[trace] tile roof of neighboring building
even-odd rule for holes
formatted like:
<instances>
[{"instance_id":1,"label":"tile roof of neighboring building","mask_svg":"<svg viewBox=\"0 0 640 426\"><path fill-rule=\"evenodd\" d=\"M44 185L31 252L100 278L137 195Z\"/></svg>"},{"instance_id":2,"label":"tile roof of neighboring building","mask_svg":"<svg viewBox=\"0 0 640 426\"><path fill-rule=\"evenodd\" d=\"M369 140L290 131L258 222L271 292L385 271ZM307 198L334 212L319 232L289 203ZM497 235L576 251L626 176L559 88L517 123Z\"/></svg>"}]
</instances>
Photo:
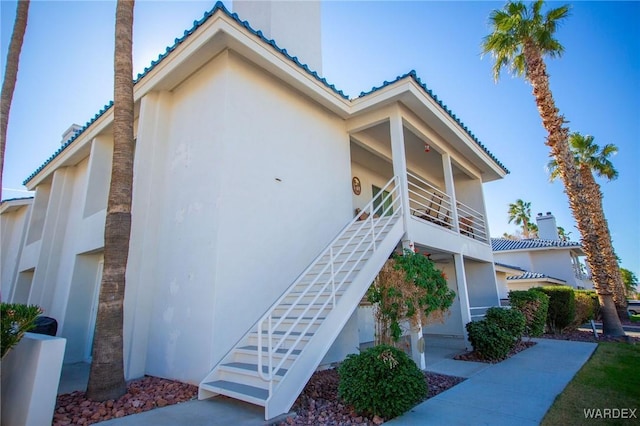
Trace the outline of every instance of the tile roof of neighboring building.
<instances>
[{"instance_id":1,"label":"tile roof of neighboring building","mask_svg":"<svg viewBox=\"0 0 640 426\"><path fill-rule=\"evenodd\" d=\"M579 242L554 240L536 239L532 239L514 240L502 238L492 238L491 241L493 251L501 251L520 250L533 249L556 248L581 248L581 244Z\"/></svg>"},{"instance_id":2,"label":"tile roof of neighboring building","mask_svg":"<svg viewBox=\"0 0 640 426\"><path fill-rule=\"evenodd\" d=\"M201 19L194 21L192 28L184 31L183 36L174 40L174 44L166 48L165 52L159 55L157 60L152 61L150 67L145 67L143 73L139 73L134 81L134 85L141 80L196 30L214 14L219 11L230 17L264 42L272 46L277 51L342 98L349 100L348 96L327 81L325 77L320 77L317 72L310 69L307 64L301 63L297 57L289 54L286 49L279 47L275 41L264 36L262 31L253 29L248 21L241 20L236 13L231 13L219 0L210 11L205 12ZM438 103L441 107L474 141L505 173L510 173L508 169L492 154L450 109L418 78L414 70L408 73L398 77L391 82L385 81L381 86L372 88L369 92L361 92L359 99L405 78L410 77L423 89L425 93ZM113 106L113 101L109 101L102 109L68 140L51 156L28 177L23 182L24 186L31 180L62 152L90 126Z\"/></svg>"},{"instance_id":3,"label":"tile roof of neighboring building","mask_svg":"<svg viewBox=\"0 0 640 426\"><path fill-rule=\"evenodd\" d=\"M553 277L551 277L541 273L531 272L528 271L523 274L513 276L509 276L505 279L510 280L516 280L539 279L550 279L563 282L567 282L565 280Z\"/></svg>"},{"instance_id":4,"label":"tile roof of neighboring building","mask_svg":"<svg viewBox=\"0 0 640 426\"><path fill-rule=\"evenodd\" d=\"M498 262L494 262L495 265L501 266L503 267L521 271L526 272L526 270L518 266L510 265Z\"/></svg>"}]
</instances>

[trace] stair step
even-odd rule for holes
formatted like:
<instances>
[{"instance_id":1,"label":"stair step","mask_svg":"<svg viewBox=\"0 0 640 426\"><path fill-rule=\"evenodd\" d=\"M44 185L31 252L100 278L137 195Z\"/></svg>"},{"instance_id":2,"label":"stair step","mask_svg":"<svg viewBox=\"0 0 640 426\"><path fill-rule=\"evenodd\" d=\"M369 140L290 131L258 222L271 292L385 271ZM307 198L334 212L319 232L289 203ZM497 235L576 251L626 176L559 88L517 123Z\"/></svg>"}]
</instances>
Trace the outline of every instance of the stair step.
<instances>
[{"instance_id":1,"label":"stair step","mask_svg":"<svg viewBox=\"0 0 640 426\"><path fill-rule=\"evenodd\" d=\"M260 406L265 406L266 401L268 398L268 390L253 386L231 382L224 380L217 380L211 382L203 383L199 386L206 390L231 397Z\"/></svg>"},{"instance_id":2,"label":"stair step","mask_svg":"<svg viewBox=\"0 0 640 426\"><path fill-rule=\"evenodd\" d=\"M238 350L243 350L248 351L257 352L257 346L255 345L249 345L247 346L239 347ZM285 354L287 351L287 349L283 349L281 348L276 351L277 354ZM301 352L301 350L293 350L291 355L299 355ZM262 351L266 354L267 354L268 348L266 347L262 347Z\"/></svg>"},{"instance_id":3,"label":"stair step","mask_svg":"<svg viewBox=\"0 0 640 426\"><path fill-rule=\"evenodd\" d=\"M221 365L221 367L225 367L228 369L244 370L248 372L254 373L258 374L258 368L257 364L246 363L240 362L232 362L226 363ZM280 368L274 375L280 376L284 376L288 369ZM268 367L263 365L262 370L264 374L268 373Z\"/></svg>"},{"instance_id":4,"label":"stair step","mask_svg":"<svg viewBox=\"0 0 640 426\"><path fill-rule=\"evenodd\" d=\"M290 303L281 303L273 309L273 313L276 315L281 315L285 313L289 308L293 307L288 315L296 315L296 313L300 313L301 311L306 310L305 315L313 315L320 311L322 312L331 310L331 305L330 303L323 307L323 303L316 303L309 305L295 305L295 306Z\"/></svg>"},{"instance_id":5,"label":"stair step","mask_svg":"<svg viewBox=\"0 0 640 426\"><path fill-rule=\"evenodd\" d=\"M295 331L291 331L293 332L289 332L289 336L293 337L297 337L301 335L303 333ZM282 336L285 335L285 331L274 331L273 330L272 335L278 336ZM304 334L304 337L311 337L315 334L314 333L308 332ZM263 330L262 334L268 334L267 330ZM257 331L253 332L251 333L253 334L257 334Z\"/></svg>"},{"instance_id":6,"label":"stair step","mask_svg":"<svg viewBox=\"0 0 640 426\"><path fill-rule=\"evenodd\" d=\"M284 318L283 323L290 322L298 320L298 317L294 316L288 316ZM314 318L312 317L301 317L300 320L307 323L313 320L314 320ZM273 315L272 320L277 321L281 319L283 317L278 316L274 316ZM315 320L316 321L323 321L327 318L325 317L317 317L319 318L315 318Z\"/></svg>"}]
</instances>

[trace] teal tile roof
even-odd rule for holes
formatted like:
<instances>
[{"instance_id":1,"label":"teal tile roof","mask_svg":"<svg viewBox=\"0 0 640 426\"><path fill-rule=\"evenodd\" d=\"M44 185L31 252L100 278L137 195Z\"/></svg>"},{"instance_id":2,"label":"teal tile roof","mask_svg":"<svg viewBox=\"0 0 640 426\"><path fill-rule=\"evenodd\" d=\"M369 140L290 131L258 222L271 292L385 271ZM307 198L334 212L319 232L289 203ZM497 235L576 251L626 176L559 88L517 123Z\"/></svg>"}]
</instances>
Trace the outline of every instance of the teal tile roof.
<instances>
[{"instance_id":1,"label":"teal tile roof","mask_svg":"<svg viewBox=\"0 0 640 426\"><path fill-rule=\"evenodd\" d=\"M437 95L430 89L422 81L416 74L415 70L412 70L407 73L399 76L395 79L391 81L384 81L381 86L374 87L369 91L360 93L359 97L364 97L406 78L411 78L421 87L423 91L437 103L459 126L464 132L468 134L477 145L506 173L509 174L510 172L488 149L470 130L453 111L449 109Z\"/></svg>"},{"instance_id":2,"label":"teal tile roof","mask_svg":"<svg viewBox=\"0 0 640 426\"><path fill-rule=\"evenodd\" d=\"M289 54L286 49L279 47L275 41L264 36L263 31L253 29L248 21L241 20L237 14L229 11L219 0L210 11L205 12L202 18L193 22L193 26L189 29L184 31L183 36L175 39L173 45L167 47L164 53L160 54L157 59L152 61L149 67L145 67L143 72L138 74L134 80L134 84L139 82L203 24L218 12L223 13L234 20L286 58L343 99L349 100L342 90L338 90L335 85L329 83L326 78L322 77L315 71L310 69L308 65L300 62L298 58ZM399 76L391 82L385 81L381 86L372 88L369 92L361 92L359 99L405 78L410 77L423 89L425 93L438 103L441 108L454 119L457 123L475 142L506 174L510 172L478 139L464 124L420 79L413 70L406 74ZM60 148L29 176L23 182L24 186L39 173L79 137L89 127L113 106L113 101L109 101L102 109L68 140L62 144Z\"/></svg>"},{"instance_id":3,"label":"teal tile roof","mask_svg":"<svg viewBox=\"0 0 640 426\"><path fill-rule=\"evenodd\" d=\"M563 282L567 282L565 280L558 278L553 277L540 273L528 271L520 275L512 276L508 276L506 279L510 281L526 280L531 279L540 279L542 280L547 279L551 279Z\"/></svg>"},{"instance_id":4,"label":"teal tile roof","mask_svg":"<svg viewBox=\"0 0 640 426\"><path fill-rule=\"evenodd\" d=\"M580 248L581 246L580 242L555 240L537 239L532 239L514 240L503 238L491 238L492 249L494 252L501 251L519 250L528 249L559 248Z\"/></svg>"}]
</instances>

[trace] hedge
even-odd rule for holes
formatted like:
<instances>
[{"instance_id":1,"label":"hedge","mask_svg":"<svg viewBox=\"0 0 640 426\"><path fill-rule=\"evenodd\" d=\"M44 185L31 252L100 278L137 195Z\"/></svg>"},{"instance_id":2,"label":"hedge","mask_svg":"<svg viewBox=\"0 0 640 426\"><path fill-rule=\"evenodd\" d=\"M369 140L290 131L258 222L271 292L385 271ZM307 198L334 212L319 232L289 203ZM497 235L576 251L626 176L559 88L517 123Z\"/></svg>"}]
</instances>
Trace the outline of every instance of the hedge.
<instances>
[{"instance_id":1,"label":"hedge","mask_svg":"<svg viewBox=\"0 0 640 426\"><path fill-rule=\"evenodd\" d=\"M547 325L549 330L556 334L560 333L572 324L575 318L575 296L573 287L563 286L547 286L543 287L536 287L533 291L540 291L549 296L549 304L547 318Z\"/></svg>"},{"instance_id":2,"label":"hedge","mask_svg":"<svg viewBox=\"0 0 640 426\"><path fill-rule=\"evenodd\" d=\"M523 314L525 318L525 327L524 334L530 337L540 337L544 332L547 318L549 303L549 296L542 292L533 290L528 290L524 291L509 291L509 299L512 309L517 310Z\"/></svg>"}]
</instances>

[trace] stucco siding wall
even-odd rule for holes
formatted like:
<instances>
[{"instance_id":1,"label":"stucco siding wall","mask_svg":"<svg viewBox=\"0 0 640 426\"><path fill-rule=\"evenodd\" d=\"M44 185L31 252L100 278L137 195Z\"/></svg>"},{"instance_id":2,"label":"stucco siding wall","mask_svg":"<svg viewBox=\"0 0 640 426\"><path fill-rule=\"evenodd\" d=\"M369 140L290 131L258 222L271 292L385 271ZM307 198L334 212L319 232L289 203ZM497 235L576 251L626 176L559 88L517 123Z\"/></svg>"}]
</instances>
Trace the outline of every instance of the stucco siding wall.
<instances>
[{"instance_id":1,"label":"stucco siding wall","mask_svg":"<svg viewBox=\"0 0 640 426\"><path fill-rule=\"evenodd\" d=\"M576 281L572 266L572 261L570 255L569 250L554 250L552 251L543 251L533 252L531 255L534 271L543 273L548 276L561 279L566 281L567 285L574 286L576 285Z\"/></svg>"},{"instance_id":2,"label":"stucco siding wall","mask_svg":"<svg viewBox=\"0 0 640 426\"><path fill-rule=\"evenodd\" d=\"M149 325L145 372L197 383L292 282L348 221L351 217L349 144L343 122L227 51L214 59L172 92L163 116L169 123L164 144L166 158L156 157L152 166L161 172L139 170L144 175L166 175L159 188L148 182L146 191L162 191L154 200L152 213L146 212L146 226L157 226L156 242L140 265L130 271L136 286L153 279L153 302L149 304ZM145 117L141 117L139 131L145 126ZM153 270L144 266L143 262L155 264ZM137 142L145 145L143 131ZM140 243L151 237L139 235Z\"/></svg>"},{"instance_id":3,"label":"stucco siding wall","mask_svg":"<svg viewBox=\"0 0 640 426\"><path fill-rule=\"evenodd\" d=\"M500 299L504 299L508 298L508 294L510 290L507 279L506 280L507 274L503 272L496 271L496 280L498 288L498 294Z\"/></svg>"},{"instance_id":4,"label":"stucco siding wall","mask_svg":"<svg viewBox=\"0 0 640 426\"><path fill-rule=\"evenodd\" d=\"M373 199L373 192L372 188L374 185L381 188L388 182L392 175L386 176L377 171L356 162L351 162L351 170L352 176L356 176L360 179L361 185L361 194L357 195L351 191L352 197L352 212L355 217L355 209L358 208L362 209L364 207Z\"/></svg>"},{"instance_id":5,"label":"stucco siding wall","mask_svg":"<svg viewBox=\"0 0 640 426\"><path fill-rule=\"evenodd\" d=\"M11 300L17 274L18 264L23 247L26 230L26 226L29 216L31 205L28 204L12 211L4 213L0 216L0 232L1 238L0 245L0 277L1 283L0 296L1 300L6 302Z\"/></svg>"},{"instance_id":6,"label":"stucco siding wall","mask_svg":"<svg viewBox=\"0 0 640 426\"><path fill-rule=\"evenodd\" d=\"M128 273L131 285L127 289L129 312L127 316L128 376L134 377L145 373L197 383L208 370L212 352L217 343L212 329L215 314L214 297L218 243L219 215L224 206L220 196L223 141L225 137L225 107L227 87L224 58L219 58L206 65L170 94L162 94L160 99L150 101L141 111L136 156L136 179L134 183L134 204L132 208L134 217L131 247L140 253L132 253L134 260Z\"/></svg>"},{"instance_id":7,"label":"stucco siding wall","mask_svg":"<svg viewBox=\"0 0 640 426\"><path fill-rule=\"evenodd\" d=\"M529 252L512 252L508 253L498 252L493 252L495 262L496 262L512 266L516 266L529 271L534 271L533 266L532 260ZM540 270L535 272L541 272Z\"/></svg>"},{"instance_id":8,"label":"stucco siding wall","mask_svg":"<svg viewBox=\"0 0 640 426\"><path fill-rule=\"evenodd\" d=\"M476 262L465 259L465 268L470 307L474 308L492 306L499 306L499 299L495 273L492 263ZM479 313L472 311L472 315Z\"/></svg>"},{"instance_id":9,"label":"stucco siding wall","mask_svg":"<svg viewBox=\"0 0 640 426\"><path fill-rule=\"evenodd\" d=\"M47 313L58 320L60 330L64 325L64 321L70 289L73 270L76 261L77 249L77 241L82 230L81 226L85 202L88 165L88 157L75 166L68 168L68 181L69 191L68 200L69 204L64 213L60 215L57 226L64 229L64 234L60 235L54 250L60 250L59 265L55 279L55 285L51 287L52 295L51 310ZM77 309L77 305L70 308ZM49 279L54 278L53 274Z\"/></svg>"}]
</instances>

